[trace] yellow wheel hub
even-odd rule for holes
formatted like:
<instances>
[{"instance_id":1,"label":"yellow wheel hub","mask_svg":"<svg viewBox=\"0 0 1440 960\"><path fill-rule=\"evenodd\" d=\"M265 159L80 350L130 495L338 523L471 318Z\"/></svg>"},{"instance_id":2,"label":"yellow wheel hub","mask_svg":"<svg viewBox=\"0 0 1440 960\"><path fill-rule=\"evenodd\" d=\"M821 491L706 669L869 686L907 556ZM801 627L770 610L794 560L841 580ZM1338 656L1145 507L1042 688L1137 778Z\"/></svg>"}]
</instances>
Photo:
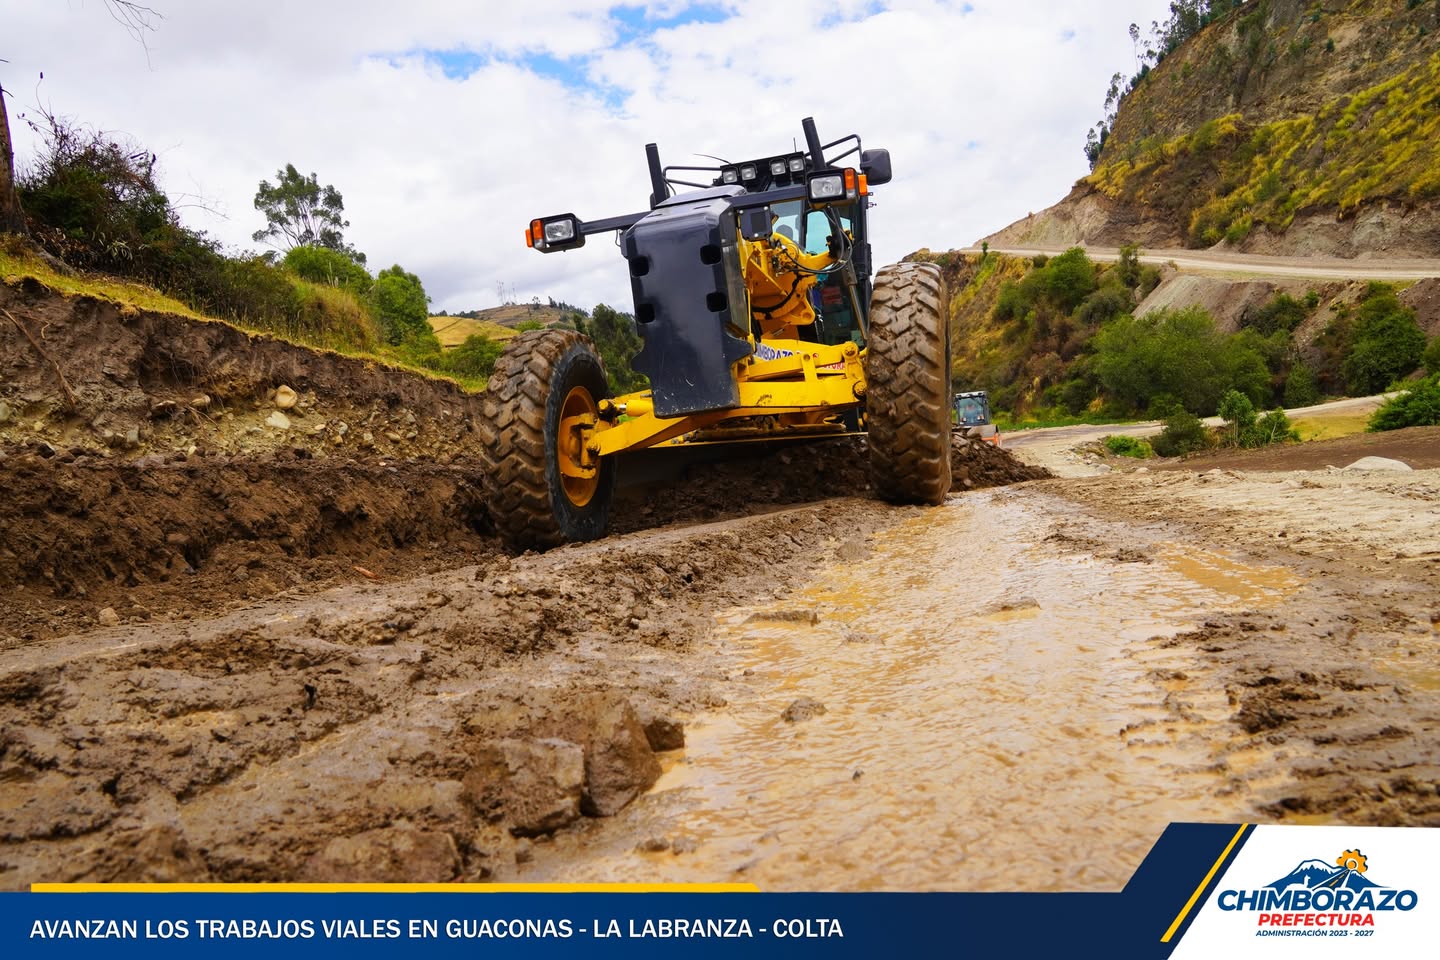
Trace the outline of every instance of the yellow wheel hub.
<instances>
[{"instance_id":1,"label":"yellow wheel hub","mask_svg":"<svg viewBox=\"0 0 1440 960\"><path fill-rule=\"evenodd\" d=\"M599 485L598 459L587 447L596 423L598 410L597 405L589 390L582 386L576 386L566 395L561 411L556 437L556 458L565 495L573 506L582 507L588 504L597 492Z\"/></svg>"}]
</instances>

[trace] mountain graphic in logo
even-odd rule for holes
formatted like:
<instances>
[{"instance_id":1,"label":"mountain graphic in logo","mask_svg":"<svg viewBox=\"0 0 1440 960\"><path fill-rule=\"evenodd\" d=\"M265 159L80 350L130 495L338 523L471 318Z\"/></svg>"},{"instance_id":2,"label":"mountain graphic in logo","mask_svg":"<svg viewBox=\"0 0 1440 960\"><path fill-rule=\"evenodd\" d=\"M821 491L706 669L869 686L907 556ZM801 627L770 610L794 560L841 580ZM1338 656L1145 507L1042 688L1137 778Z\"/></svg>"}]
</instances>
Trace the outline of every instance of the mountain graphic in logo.
<instances>
[{"instance_id":1,"label":"mountain graphic in logo","mask_svg":"<svg viewBox=\"0 0 1440 960\"><path fill-rule=\"evenodd\" d=\"M1336 860L1334 865L1319 859L1309 859L1302 862L1284 877L1267 886L1281 891L1297 885L1307 889L1347 889L1355 891L1381 886L1363 876L1367 869L1366 856L1358 850L1345 850Z\"/></svg>"}]
</instances>

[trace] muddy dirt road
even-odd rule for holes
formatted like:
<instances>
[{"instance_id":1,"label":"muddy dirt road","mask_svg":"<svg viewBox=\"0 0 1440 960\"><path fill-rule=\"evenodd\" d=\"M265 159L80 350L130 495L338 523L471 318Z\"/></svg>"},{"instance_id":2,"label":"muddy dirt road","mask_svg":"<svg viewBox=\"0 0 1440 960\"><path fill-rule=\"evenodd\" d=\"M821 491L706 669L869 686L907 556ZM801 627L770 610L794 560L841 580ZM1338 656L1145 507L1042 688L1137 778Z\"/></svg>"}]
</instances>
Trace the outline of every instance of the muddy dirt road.
<instances>
[{"instance_id":1,"label":"muddy dirt road","mask_svg":"<svg viewBox=\"0 0 1440 960\"><path fill-rule=\"evenodd\" d=\"M628 493L610 539L512 558L496 547L468 448L473 408L451 385L412 381L348 358L296 359L296 348L212 327L0 290L54 347L77 344L73 366L43 365L19 335L0 335L0 485L0 888L66 880L752 880L767 889L1117 889L1168 820L1184 819L1440 825L1440 470L1381 473L1289 469L1309 462L1198 463L1082 479L1052 479L982 442L955 446L956 493L939 509L895 508L867 498L863 453L854 443L805 446L697 469ZM1440 444L1437 429L1368 443L1365 454L1414 458ZM68 378L77 402L60 401L55 372Z\"/></svg>"},{"instance_id":2,"label":"muddy dirt road","mask_svg":"<svg viewBox=\"0 0 1440 960\"><path fill-rule=\"evenodd\" d=\"M754 880L767 889L1117 889L1168 820L1440 823L1440 674L1438 670L1440 473L1398 474L1176 472L1037 482L958 495L936 511L841 499L705 524L662 527L536 556L500 557L410 580L270 600L214 619L124 625L18 645L0 654L4 748L0 762L0 860L6 887L44 879Z\"/></svg>"}]
</instances>

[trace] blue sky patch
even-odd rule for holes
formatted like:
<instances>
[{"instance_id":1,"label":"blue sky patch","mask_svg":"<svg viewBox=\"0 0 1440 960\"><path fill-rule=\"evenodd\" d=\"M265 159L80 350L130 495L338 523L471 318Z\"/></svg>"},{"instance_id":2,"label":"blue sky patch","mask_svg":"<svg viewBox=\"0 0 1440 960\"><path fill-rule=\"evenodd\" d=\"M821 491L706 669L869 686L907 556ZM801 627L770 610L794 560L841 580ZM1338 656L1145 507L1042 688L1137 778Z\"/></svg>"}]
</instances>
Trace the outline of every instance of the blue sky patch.
<instances>
[{"instance_id":1,"label":"blue sky patch","mask_svg":"<svg viewBox=\"0 0 1440 960\"><path fill-rule=\"evenodd\" d=\"M579 94L597 97L611 110L619 110L628 91L592 82L589 73L592 58L587 56L561 58L547 52L522 52L513 54L481 53L465 49L447 50L420 49L385 58L394 65L402 59L418 57L439 67L448 79L462 81L492 63L507 63L544 78L555 80L567 89Z\"/></svg>"},{"instance_id":2,"label":"blue sky patch","mask_svg":"<svg viewBox=\"0 0 1440 960\"><path fill-rule=\"evenodd\" d=\"M652 16L647 5L635 4L616 5L608 10L608 17L617 30L618 37L615 46L623 46L645 38L659 31L695 23L720 23L730 18L732 14L723 3L697 2L685 6L676 14L666 17Z\"/></svg>"}]
</instances>

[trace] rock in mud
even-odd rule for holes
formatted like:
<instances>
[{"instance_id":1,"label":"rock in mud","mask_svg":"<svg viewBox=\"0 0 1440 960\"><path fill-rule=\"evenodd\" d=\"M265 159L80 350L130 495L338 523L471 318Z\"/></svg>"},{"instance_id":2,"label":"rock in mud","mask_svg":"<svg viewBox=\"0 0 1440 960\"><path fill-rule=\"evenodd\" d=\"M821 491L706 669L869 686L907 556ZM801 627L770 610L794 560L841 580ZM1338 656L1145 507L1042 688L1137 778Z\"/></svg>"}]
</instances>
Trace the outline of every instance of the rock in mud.
<instances>
[{"instance_id":1,"label":"rock in mud","mask_svg":"<svg viewBox=\"0 0 1440 960\"><path fill-rule=\"evenodd\" d=\"M1405 462L1393 459L1375 456L1366 456L1346 466L1344 470L1379 471L1389 471L1408 472L1414 469Z\"/></svg>"},{"instance_id":2,"label":"rock in mud","mask_svg":"<svg viewBox=\"0 0 1440 960\"><path fill-rule=\"evenodd\" d=\"M661 752L683 748L685 744L684 726L682 722L661 713L651 704L642 704L637 707L637 713L651 749L656 752Z\"/></svg>"},{"instance_id":3,"label":"rock in mud","mask_svg":"<svg viewBox=\"0 0 1440 960\"><path fill-rule=\"evenodd\" d=\"M635 708L628 700L618 697L605 697L596 705L585 750L585 791L582 798L582 812L590 816L613 816L660 778L660 766Z\"/></svg>"},{"instance_id":4,"label":"rock in mud","mask_svg":"<svg viewBox=\"0 0 1440 960\"><path fill-rule=\"evenodd\" d=\"M463 779L465 795L481 816L491 820L503 819L509 823L512 835L528 837L550 833L578 819L585 778L585 755L578 745L554 738L537 740L503 739L479 748L474 764Z\"/></svg>"},{"instance_id":5,"label":"rock in mud","mask_svg":"<svg viewBox=\"0 0 1440 960\"><path fill-rule=\"evenodd\" d=\"M335 838L311 858L302 870L303 880L314 882L447 882L459 873L460 859L454 840L449 833L420 830L406 822L346 837Z\"/></svg>"},{"instance_id":6,"label":"rock in mud","mask_svg":"<svg viewBox=\"0 0 1440 960\"><path fill-rule=\"evenodd\" d=\"M100 610L97 615L98 622L103 626L116 626L122 621L117 611L112 607L105 607Z\"/></svg>"},{"instance_id":7,"label":"rock in mud","mask_svg":"<svg viewBox=\"0 0 1440 960\"><path fill-rule=\"evenodd\" d=\"M794 723L805 721L824 714L828 711L823 703L808 697L802 697L792 702L782 713L782 719L787 722Z\"/></svg>"},{"instance_id":8,"label":"rock in mud","mask_svg":"<svg viewBox=\"0 0 1440 960\"><path fill-rule=\"evenodd\" d=\"M277 410L271 413L267 418L265 422L268 426L278 429L287 430L291 427L291 421L285 414Z\"/></svg>"},{"instance_id":9,"label":"rock in mud","mask_svg":"<svg viewBox=\"0 0 1440 960\"><path fill-rule=\"evenodd\" d=\"M280 385L276 390L273 400L275 407L279 410L288 410L294 408L298 402L299 398L297 394L293 389L286 385Z\"/></svg>"}]
</instances>

